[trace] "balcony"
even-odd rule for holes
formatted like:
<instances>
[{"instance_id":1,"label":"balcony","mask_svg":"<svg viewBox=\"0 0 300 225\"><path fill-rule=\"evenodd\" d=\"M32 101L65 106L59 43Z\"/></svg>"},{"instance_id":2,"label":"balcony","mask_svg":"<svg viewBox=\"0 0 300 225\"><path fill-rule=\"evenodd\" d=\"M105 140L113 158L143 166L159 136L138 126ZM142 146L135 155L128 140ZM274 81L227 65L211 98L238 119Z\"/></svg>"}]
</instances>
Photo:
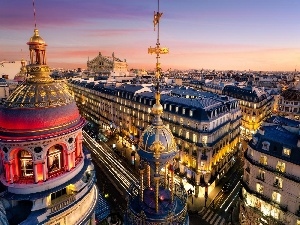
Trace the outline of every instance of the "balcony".
<instances>
[{"instance_id":1,"label":"balcony","mask_svg":"<svg viewBox=\"0 0 300 225\"><path fill-rule=\"evenodd\" d=\"M266 170L276 174L280 176L282 176L297 183L300 183L300 177L294 176L296 175L289 174L285 172L279 172L274 168L268 165L264 165L255 160L253 160L249 155L248 157L247 152L244 153L244 158L248 160L251 164L257 166L257 167L266 169Z\"/></svg>"},{"instance_id":2,"label":"balcony","mask_svg":"<svg viewBox=\"0 0 300 225\"><path fill-rule=\"evenodd\" d=\"M56 212L76 201L75 195L66 195L61 197L56 200L52 201L52 203L50 207L49 206L50 212L51 214Z\"/></svg>"},{"instance_id":3,"label":"balcony","mask_svg":"<svg viewBox=\"0 0 300 225\"><path fill-rule=\"evenodd\" d=\"M288 205L286 204L281 204L277 202L276 202L270 198L266 196L263 194L251 189L250 188L246 182L242 180L241 181L241 185L245 188L247 192L264 201L285 212L289 211L288 210Z\"/></svg>"}]
</instances>

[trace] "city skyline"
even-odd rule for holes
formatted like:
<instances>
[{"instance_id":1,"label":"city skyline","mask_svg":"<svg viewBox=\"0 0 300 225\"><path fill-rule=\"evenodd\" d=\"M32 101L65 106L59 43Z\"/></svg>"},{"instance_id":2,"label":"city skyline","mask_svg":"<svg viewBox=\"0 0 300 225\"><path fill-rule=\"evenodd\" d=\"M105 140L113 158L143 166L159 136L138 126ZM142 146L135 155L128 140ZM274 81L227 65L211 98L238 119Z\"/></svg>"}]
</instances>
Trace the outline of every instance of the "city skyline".
<instances>
[{"instance_id":1,"label":"city skyline","mask_svg":"<svg viewBox=\"0 0 300 225\"><path fill-rule=\"evenodd\" d=\"M241 2L236 0L203 2L194 0L186 1L175 1L167 0L161 2L160 11L164 13L161 22L161 46L171 48L168 57L161 56L162 69L186 69L249 70L268 71L283 70L287 71L299 70L300 64L300 16L297 10L300 6L300 2L295 0L287 2L279 1L255 1ZM86 68L88 57L92 59L100 52L104 55L110 55L114 52L116 57L127 60L129 68L137 68L154 69L154 61L153 56L147 54L147 48L155 45L154 39L156 34L153 30L153 24L150 19L156 5L156 1L144 2L134 0L123 2L102 0L98 1L92 0L88 2L67 0L61 1L56 0L52 1L35 1L37 27L48 46L48 64L53 67L75 68L80 67ZM25 41L33 35L34 23L32 2L19 0L13 1L3 1L0 11L0 60L17 60L29 58Z\"/></svg>"}]
</instances>

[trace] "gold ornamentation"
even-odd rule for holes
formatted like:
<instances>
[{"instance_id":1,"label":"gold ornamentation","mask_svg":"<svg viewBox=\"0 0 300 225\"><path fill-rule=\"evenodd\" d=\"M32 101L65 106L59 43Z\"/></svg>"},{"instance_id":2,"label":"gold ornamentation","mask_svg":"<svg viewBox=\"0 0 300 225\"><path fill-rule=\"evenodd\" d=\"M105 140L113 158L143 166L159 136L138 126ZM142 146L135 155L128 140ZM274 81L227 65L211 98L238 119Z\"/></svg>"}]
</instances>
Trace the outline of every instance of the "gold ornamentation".
<instances>
[{"instance_id":1,"label":"gold ornamentation","mask_svg":"<svg viewBox=\"0 0 300 225\"><path fill-rule=\"evenodd\" d=\"M154 53L158 55L161 54L167 54L169 53L169 49L166 47L161 48L157 46L158 47L151 47L151 45L148 49L148 54L152 54Z\"/></svg>"},{"instance_id":2,"label":"gold ornamentation","mask_svg":"<svg viewBox=\"0 0 300 225\"><path fill-rule=\"evenodd\" d=\"M164 13L156 12L154 10L154 20L153 18L154 30L155 30L156 25L159 24L159 21L161 17L163 14Z\"/></svg>"}]
</instances>

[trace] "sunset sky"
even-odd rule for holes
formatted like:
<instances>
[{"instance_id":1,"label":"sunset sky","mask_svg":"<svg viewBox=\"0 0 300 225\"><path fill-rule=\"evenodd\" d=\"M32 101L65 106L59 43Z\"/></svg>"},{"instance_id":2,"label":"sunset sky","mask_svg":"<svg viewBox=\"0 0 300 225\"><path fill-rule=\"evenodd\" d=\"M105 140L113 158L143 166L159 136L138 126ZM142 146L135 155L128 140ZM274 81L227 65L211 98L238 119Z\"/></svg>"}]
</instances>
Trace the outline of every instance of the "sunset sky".
<instances>
[{"instance_id":1,"label":"sunset sky","mask_svg":"<svg viewBox=\"0 0 300 225\"><path fill-rule=\"evenodd\" d=\"M162 68L183 69L250 70L264 71L285 70L300 70L300 0L175 0L160 0L160 10L163 14L160 25L160 41L162 47L169 47L170 54L161 56ZM40 31L40 35L48 45L47 49L48 65L54 67L75 68L79 67L86 68L86 61L97 56L99 52L110 57L113 51L118 58L127 60L129 68L136 68L153 69L155 65L155 56L147 54L147 48L156 44L156 34L153 28L153 12L157 10L157 0L35 0L37 27ZM33 34L34 24L32 0L2 0L0 7L0 60L13 60L28 59L29 52L26 43Z\"/></svg>"}]
</instances>

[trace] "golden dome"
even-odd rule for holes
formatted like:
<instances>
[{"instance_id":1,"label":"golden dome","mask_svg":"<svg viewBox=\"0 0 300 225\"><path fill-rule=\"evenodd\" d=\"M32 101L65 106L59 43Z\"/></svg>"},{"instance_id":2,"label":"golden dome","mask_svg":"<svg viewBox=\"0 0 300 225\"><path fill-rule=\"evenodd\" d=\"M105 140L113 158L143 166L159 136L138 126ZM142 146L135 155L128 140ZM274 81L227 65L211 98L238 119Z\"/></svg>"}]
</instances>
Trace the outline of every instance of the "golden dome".
<instances>
[{"instance_id":1,"label":"golden dome","mask_svg":"<svg viewBox=\"0 0 300 225\"><path fill-rule=\"evenodd\" d=\"M156 115L161 115L163 112L163 108L161 104L154 104L152 108L152 113Z\"/></svg>"},{"instance_id":2,"label":"golden dome","mask_svg":"<svg viewBox=\"0 0 300 225\"><path fill-rule=\"evenodd\" d=\"M41 36L39 36L39 32L38 29L34 29L34 35L30 38L29 43L32 43L45 44L45 42Z\"/></svg>"}]
</instances>

